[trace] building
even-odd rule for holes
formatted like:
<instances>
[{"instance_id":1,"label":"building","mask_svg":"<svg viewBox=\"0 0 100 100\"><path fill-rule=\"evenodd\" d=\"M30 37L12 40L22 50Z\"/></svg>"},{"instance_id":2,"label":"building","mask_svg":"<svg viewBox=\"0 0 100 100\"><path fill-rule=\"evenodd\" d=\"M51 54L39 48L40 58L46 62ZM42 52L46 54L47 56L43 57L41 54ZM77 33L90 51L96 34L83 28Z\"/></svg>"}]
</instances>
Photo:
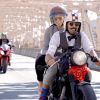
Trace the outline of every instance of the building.
<instances>
[{"instance_id":1,"label":"building","mask_svg":"<svg viewBox=\"0 0 100 100\"><path fill-rule=\"evenodd\" d=\"M72 10L78 10L79 18L80 21L82 21L82 28L81 30L86 32L87 33L95 48L95 49L100 51L100 31L99 27L100 23L100 0L48 0L50 1L46 0L0 0L0 32L5 32L10 40L12 40L16 47L17 48L29 48L33 49L38 48L40 49L42 47L43 43L43 38L45 29L50 25L49 16L49 12L52 7L56 5L60 5L64 6L67 10L68 14L69 14L68 19L71 20L72 16L71 17ZM93 28L90 20L88 16L88 10L96 12L97 16L95 29Z\"/></svg>"}]
</instances>

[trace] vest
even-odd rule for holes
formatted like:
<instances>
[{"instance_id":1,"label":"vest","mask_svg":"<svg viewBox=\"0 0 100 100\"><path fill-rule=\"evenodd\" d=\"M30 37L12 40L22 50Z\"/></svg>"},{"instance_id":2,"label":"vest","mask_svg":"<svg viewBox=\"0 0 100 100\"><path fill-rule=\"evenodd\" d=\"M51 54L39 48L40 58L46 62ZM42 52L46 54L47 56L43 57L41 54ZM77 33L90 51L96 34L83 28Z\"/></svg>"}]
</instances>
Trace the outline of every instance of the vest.
<instances>
[{"instance_id":1,"label":"vest","mask_svg":"<svg viewBox=\"0 0 100 100\"><path fill-rule=\"evenodd\" d=\"M68 46L69 48L66 36L66 32L59 32L60 38L60 44L56 51L55 55L53 56L59 56L63 53L66 52L67 48L68 50ZM75 39L75 43L74 47L77 48L81 48L81 35L79 34L77 34Z\"/></svg>"}]
</instances>

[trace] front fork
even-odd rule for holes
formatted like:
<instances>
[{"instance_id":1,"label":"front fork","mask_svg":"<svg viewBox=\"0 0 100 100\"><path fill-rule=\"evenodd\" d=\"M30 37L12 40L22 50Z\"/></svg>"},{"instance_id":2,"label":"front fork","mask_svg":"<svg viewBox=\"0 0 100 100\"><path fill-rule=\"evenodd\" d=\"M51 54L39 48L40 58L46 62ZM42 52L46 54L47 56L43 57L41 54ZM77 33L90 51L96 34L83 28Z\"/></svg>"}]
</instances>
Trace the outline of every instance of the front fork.
<instances>
[{"instance_id":1,"label":"front fork","mask_svg":"<svg viewBox=\"0 0 100 100\"><path fill-rule=\"evenodd\" d=\"M5 56L1 58L1 64L2 68L4 65L4 61L6 61L6 65L7 63L8 65L9 59L10 58Z\"/></svg>"}]
</instances>

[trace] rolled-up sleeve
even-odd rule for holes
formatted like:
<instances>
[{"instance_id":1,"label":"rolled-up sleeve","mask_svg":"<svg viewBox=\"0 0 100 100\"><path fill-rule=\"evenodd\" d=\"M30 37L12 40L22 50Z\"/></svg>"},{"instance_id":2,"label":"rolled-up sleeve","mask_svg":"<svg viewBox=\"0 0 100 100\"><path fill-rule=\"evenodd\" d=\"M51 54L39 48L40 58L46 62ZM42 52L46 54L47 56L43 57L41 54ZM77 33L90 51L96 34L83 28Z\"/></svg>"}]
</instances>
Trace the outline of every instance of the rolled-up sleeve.
<instances>
[{"instance_id":1,"label":"rolled-up sleeve","mask_svg":"<svg viewBox=\"0 0 100 100\"><path fill-rule=\"evenodd\" d=\"M50 41L48 50L47 50L46 54L50 54L53 58L54 56L54 55L60 43L59 31L57 32L55 32Z\"/></svg>"},{"instance_id":2,"label":"rolled-up sleeve","mask_svg":"<svg viewBox=\"0 0 100 100\"><path fill-rule=\"evenodd\" d=\"M94 49L93 45L86 34L87 33L82 32L81 34L81 38L82 46L84 50L86 53L90 53L91 50Z\"/></svg>"}]
</instances>

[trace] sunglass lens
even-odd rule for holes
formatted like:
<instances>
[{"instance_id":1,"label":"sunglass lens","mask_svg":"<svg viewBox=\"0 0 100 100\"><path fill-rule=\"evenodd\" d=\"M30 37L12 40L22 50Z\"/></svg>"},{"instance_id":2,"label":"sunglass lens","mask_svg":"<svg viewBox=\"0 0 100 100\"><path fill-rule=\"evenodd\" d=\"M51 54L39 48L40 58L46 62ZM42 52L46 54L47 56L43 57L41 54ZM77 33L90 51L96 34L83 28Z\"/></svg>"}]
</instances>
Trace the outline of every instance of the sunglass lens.
<instances>
[{"instance_id":1,"label":"sunglass lens","mask_svg":"<svg viewBox=\"0 0 100 100\"><path fill-rule=\"evenodd\" d=\"M70 26L73 26L74 23L72 22L70 22Z\"/></svg>"},{"instance_id":2,"label":"sunglass lens","mask_svg":"<svg viewBox=\"0 0 100 100\"><path fill-rule=\"evenodd\" d=\"M75 25L78 26L79 26L79 23L76 22Z\"/></svg>"}]
</instances>

